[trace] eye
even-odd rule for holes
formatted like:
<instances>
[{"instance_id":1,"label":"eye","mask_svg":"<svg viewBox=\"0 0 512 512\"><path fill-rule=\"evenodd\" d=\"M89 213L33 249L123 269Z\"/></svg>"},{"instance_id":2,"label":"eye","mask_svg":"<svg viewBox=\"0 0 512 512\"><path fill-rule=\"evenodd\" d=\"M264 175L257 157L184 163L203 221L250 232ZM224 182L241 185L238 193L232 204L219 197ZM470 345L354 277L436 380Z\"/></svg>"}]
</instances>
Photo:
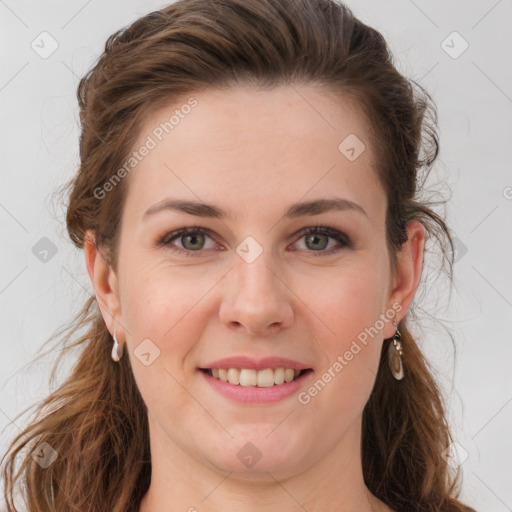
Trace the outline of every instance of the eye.
<instances>
[{"instance_id":1,"label":"eye","mask_svg":"<svg viewBox=\"0 0 512 512\"><path fill-rule=\"evenodd\" d=\"M330 255L336 253L345 248L352 248L353 245L349 237L337 230L324 226L314 226L316 227L311 227L301 232L301 239L304 237L306 249L312 248L312 250L307 252L317 252L312 256ZM324 251L329 244L328 240L330 238L335 240L339 243Z\"/></svg>"},{"instance_id":2,"label":"eye","mask_svg":"<svg viewBox=\"0 0 512 512\"><path fill-rule=\"evenodd\" d=\"M191 252L198 252L203 248L205 237L211 238L209 230L199 227L191 227L187 228L185 227L164 236L158 243L159 246L165 246L174 251L183 253L187 256L189 256ZM181 248L172 243L177 238L182 246Z\"/></svg>"},{"instance_id":3,"label":"eye","mask_svg":"<svg viewBox=\"0 0 512 512\"><path fill-rule=\"evenodd\" d=\"M304 238L307 252L314 253L313 256L330 255L336 253L345 248L353 248L352 242L348 236L341 232L332 228L324 226L314 226L301 231L299 240ZM215 247L204 247L206 237L212 239L210 230L196 226L193 227L186 227L165 235L158 241L158 245L183 254L191 257L193 252L201 253L201 249L211 249ZM330 238L336 241L337 245L328 247ZM173 243L177 238L181 247Z\"/></svg>"}]
</instances>

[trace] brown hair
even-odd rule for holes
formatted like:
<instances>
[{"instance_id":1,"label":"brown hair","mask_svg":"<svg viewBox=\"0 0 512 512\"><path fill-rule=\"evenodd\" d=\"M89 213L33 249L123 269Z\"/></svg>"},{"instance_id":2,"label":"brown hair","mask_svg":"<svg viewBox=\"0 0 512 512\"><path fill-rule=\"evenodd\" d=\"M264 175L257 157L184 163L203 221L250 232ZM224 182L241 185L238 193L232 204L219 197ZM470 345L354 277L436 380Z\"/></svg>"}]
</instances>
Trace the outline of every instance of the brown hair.
<instances>
[{"instance_id":1,"label":"brown hair","mask_svg":"<svg viewBox=\"0 0 512 512\"><path fill-rule=\"evenodd\" d=\"M449 228L430 203L420 197L423 184L439 152L435 103L422 86L398 73L382 34L358 20L347 7L333 0L180 0L159 11L150 13L107 39L104 53L78 85L81 127L80 168L68 186L69 202L66 219L69 236L77 248L83 248L87 229L93 231L98 248L115 271L121 213L129 180L123 179L101 199L93 192L107 182L128 158L148 113L208 88L249 84L264 88L297 83L315 84L356 100L372 126L372 149L376 152L377 172L387 195L386 238L394 270L398 251L407 239L405 224L415 218L426 227L427 243L438 242L452 280L453 246ZM52 369L51 384L61 358L76 346L82 349L69 377L37 407L38 416L11 442L3 475L8 512L16 511L13 501L16 481L23 481L28 512L110 511L117 512L136 511L150 484L151 468L146 407L140 395L127 357L115 365L110 358L112 339L101 316L95 297L89 299L63 339L63 350ZM401 382L392 378L385 357L390 339L384 342L376 383L363 413L362 456L364 479L371 492L396 511L453 512L467 510L459 500L459 472L452 472L443 454L451 439L439 388L403 317L399 325L403 340L405 376ZM45 441L59 454L49 468L41 469L30 454ZM15 461L23 449L28 450L15 474Z\"/></svg>"}]
</instances>

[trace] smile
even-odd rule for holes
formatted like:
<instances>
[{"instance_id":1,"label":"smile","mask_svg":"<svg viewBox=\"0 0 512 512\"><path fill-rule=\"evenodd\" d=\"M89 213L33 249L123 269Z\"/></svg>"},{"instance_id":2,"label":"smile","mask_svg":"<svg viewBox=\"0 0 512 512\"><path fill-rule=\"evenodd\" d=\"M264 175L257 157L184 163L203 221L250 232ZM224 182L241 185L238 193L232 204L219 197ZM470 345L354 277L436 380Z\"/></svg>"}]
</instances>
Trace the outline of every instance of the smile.
<instances>
[{"instance_id":1,"label":"smile","mask_svg":"<svg viewBox=\"0 0 512 512\"><path fill-rule=\"evenodd\" d=\"M244 368L217 368L201 369L212 377L219 380L236 386L268 388L268 387L279 386L285 383L289 383L297 379L303 374L311 370L308 369L302 370L278 367L276 368L267 368L259 370Z\"/></svg>"}]
</instances>

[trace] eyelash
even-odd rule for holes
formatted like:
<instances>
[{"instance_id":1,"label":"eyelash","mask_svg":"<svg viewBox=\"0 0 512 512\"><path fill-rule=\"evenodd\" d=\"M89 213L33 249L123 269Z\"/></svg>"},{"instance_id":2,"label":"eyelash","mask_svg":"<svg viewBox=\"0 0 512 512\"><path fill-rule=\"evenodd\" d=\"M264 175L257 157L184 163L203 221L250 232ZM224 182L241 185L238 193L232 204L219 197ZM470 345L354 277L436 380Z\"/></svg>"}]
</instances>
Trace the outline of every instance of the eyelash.
<instances>
[{"instance_id":1,"label":"eyelash","mask_svg":"<svg viewBox=\"0 0 512 512\"><path fill-rule=\"evenodd\" d=\"M335 254L346 248L351 249L353 246L351 239L343 233L329 227L317 225L305 229L298 233L299 239L310 234L323 234L336 240L339 244L338 246L327 250L315 251L311 250L306 252L317 253L312 255L315 257ZM212 235L210 230L197 226L185 227L176 231L164 235L158 242L158 247L165 247L174 252L181 253L188 257L194 257L193 252L201 253L202 250L193 251L177 247L171 244L173 240L183 235L200 233L206 235L213 239Z\"/></svg>"}]
</instances>

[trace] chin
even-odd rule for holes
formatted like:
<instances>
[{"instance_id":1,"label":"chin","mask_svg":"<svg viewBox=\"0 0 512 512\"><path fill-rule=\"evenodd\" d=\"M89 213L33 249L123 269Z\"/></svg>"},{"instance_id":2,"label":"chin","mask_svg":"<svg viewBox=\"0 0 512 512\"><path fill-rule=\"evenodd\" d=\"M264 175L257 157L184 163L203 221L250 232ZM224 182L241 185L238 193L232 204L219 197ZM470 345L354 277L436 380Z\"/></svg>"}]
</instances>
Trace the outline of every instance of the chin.
<instances>
[{"instance_id":1,"label":"chin","mask_svg":"<svg viewBox=\"0 0 512 512\"><path fill-rule=\"evenodd\" d=\"M285 478L297 473L304 464L304 448L307 443L305 441L293 440L293 435L282 426L271 425L259 426L253 430L244 425L244 435L230 431L234 437L228 441L219 444L219 448L209 455L209 460L216 468L225 472L231 472L239 478L246 480L257 479L263 481L268 481L269 473L276 478ZM278 432L281 427L282 431Z\"/></svg>"},{"instance_id":2,"label":"chin","mask_svg":"<svg viewBox=\"0 0 512 512\"><path fill-rule=\"evenodd\" d=\"M302 470L295 461L281 458L275 458L263 457L250 467L245 467L237 458L228 460L215 460L211 461L218 472L225 473L230 473L230 478L248 482L252 481L257 482L269 482L269 479L284 480L302 472Z\"/></svg>"}]
</instances>

